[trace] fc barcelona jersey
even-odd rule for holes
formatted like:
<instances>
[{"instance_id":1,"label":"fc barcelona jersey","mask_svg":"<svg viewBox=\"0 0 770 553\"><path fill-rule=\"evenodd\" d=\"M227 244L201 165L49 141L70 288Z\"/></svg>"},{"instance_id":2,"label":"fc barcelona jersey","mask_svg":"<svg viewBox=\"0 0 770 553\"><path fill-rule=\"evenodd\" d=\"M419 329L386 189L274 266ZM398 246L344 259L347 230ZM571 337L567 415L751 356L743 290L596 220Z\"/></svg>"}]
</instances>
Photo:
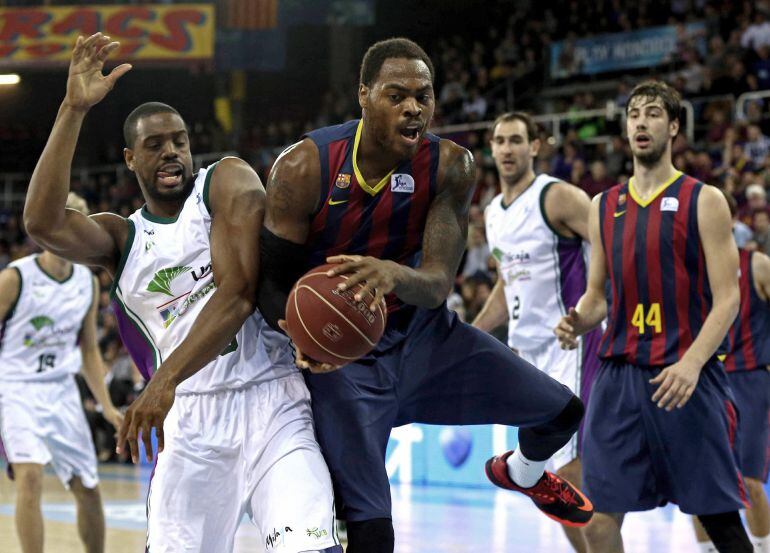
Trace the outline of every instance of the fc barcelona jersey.
<instances>
[{"instance_id":1,"label":"fc barcelona jersey","mask_svg":"<svg viewBox=\"0 0 770 553\"><path fill-rule=\"evenodd\" d=\"M428 133L423 140L415 156L402 162L378 183L366 182L357 167L356 156L363 126L359 119L340 125L318 129L307 135L318 147L320 157L321 181L319 206L312 218L308 241L309 253L309 268L325 263L326 257L341 254L365 255L390 260L416 268L421 260L423 235L429 207L435 195L439 156L439 137ZM397 310L402 304L392 295L386 299L389 311Z\"/></svg>"},{"instance_id":2,"label":"fc barcelona jersey","mask_svg":"<svg viewBox=\"0 0 770 553\"><path fill-rule=\"evenodd\" d=\"M633 189L633 179L627 184L617 185L603 194L600 201L601 242L606 257L611 289L611 305L607 328L602 338L599 353L603 359L619 358L630 364L645 366L656 366L672 364L680 360L697 336L711 308L712 298L698 227L697 206L699 195L705 185L689 176L678 172L670 181L661 185L648 200L642 201Z\"/></svg>"},{"instance_id":3,"label":"fc barcelona jersey","mask_svg":"<svg viewBox=\"0 0 770 553\"><path fill-rule=\"evenodd\" d=\"M740 249L740 307L738 315L728 334L730 347L730 352L725 360L725 369L730 372L764 369L770 362L770 304L762 299L756 291L751 262L752 252Z\"/></svg>"}]
</instances>

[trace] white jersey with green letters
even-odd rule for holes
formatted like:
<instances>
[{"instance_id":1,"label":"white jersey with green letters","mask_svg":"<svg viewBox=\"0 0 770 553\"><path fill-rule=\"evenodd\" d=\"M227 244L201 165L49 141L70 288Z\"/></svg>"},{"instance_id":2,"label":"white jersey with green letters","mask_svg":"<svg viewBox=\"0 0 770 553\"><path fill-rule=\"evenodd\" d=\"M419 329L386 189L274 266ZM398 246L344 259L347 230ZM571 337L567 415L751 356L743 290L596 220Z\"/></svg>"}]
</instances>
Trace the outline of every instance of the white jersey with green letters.
<instances>
[{"instance_id":1,"label":"white jersey with green letters","mask_svg":"<svg viewBox=\"0 0 770 553\"><path fill-rule=\"evenodd\" d=\"M45 381L59 379L64 376L76 373L80 370L82 358L78 343L78 338L85 317L93 301L94 281L91 271L83 266L73 264L70 276L61 281L57 280L43 270L37 254L17 260L9 265L10 270L16 270L20 278L20 289L18 299L7 315L0 334L0 381Z\"/></svg>"},{"instance_id":2,"label":"white jersey with green letters","mask_svg":"<svg viewBox=\"0 0 770 553\"><path fill-rule=\"evenodd\" d=\"M212 269L210 235L212 219L208 198L209 184L216 164L200 171L194 178L193 188L176 218L165 218L151 215L144 206L128 217L129 233L111 292L120 333L124 343L140 371L148 380L153 373L189 335L202 311L216 289ZM288 339L270 328L257 311L248 318L229 346L204 368L178 386L177 393L196 393L238 388L251 383L269 381L297 372Z\"/></svg>"}]
</instances>

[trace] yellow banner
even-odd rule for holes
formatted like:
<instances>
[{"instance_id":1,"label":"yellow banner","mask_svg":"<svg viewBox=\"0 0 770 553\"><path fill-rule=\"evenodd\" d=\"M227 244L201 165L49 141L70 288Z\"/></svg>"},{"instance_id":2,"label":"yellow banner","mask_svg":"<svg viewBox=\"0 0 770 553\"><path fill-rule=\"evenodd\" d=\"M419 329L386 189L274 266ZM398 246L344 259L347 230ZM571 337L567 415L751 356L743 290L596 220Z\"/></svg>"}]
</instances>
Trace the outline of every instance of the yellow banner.
<instances>
[{"instance_id":1,"label":"yellow banner","mask_svg":"<svg viewBox=\"0 0 770 553\"><path fill-rule=\"evenodd\" d=\"M122 44L114 59L125 60L191 60L212 58L214 51L214 37L215 33L214 6L209 4L176 4L172 5L42 7L36 8L0 8L0 65L27 65L39 62L67 62L78 35L89 36L99 30Z\"/></svg>"}]
</instances>

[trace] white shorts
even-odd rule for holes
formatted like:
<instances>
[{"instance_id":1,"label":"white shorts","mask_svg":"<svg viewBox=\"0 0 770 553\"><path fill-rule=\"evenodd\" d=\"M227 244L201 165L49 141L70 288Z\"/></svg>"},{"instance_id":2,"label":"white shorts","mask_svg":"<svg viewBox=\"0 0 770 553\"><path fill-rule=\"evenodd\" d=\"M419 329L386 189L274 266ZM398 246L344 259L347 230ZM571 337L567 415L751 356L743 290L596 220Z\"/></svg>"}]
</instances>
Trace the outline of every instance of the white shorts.
<instances>
[{"instance_id":1,"label":"white shorts","mask_svg":"<svg viewBox=\"0 0 770 553\"><path fill-rule=\"evenodd\" d=\"M240 389L201 394L177 395L164 424L165 449L159 454L148 496L148 550L152 553L227 553L233 550L235 533L243 514L247 513L258 529L261 539L253 551L284 553L313 552L343 553L335 532L333 494L330 475L315 438L309 393L301 375L297 374Z\"/></svg>"},{"instance_id":2,"label":"white shorts","mask_svg":"<svg viewBox=\"0 0 770 553\"><path fill-rule=\"evenodd\" d=\"M79 392L73 376L69 375L62 379L39 382L3 382L0 386L0 432L8 461L12 463L31 463L44 465L50 462L60 481L68 488L70 480L75 476L79 477L84 487L93 489L98 485L97 465L93 439L83 409Z\"/></svg>"},{"instance_id":3,"label":"white shorts","mask_svg":"<svg viewBox=\"0 0 770 553\"><path fill-rule=\"evenodd\" d=\"M519 351L519 356L564 385L579 397L580 393L582 368L582 346L572 350L562 350L555 336L544 342L542 346L536 349ZM547 470L556 471L578 457L578 437L576 432L567 444L553 455L547 465Z\"/></svg>"}]
</instances>

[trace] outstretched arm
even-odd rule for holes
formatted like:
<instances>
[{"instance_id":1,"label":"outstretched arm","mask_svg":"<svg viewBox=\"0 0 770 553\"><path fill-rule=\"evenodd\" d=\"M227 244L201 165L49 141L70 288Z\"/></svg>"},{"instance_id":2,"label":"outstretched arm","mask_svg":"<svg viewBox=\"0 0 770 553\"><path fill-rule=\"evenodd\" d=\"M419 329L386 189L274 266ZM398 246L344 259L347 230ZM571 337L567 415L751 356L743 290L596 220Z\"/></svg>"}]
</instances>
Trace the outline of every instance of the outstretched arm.
<instances>
[{"instance_id":1,"label":"outstretched arm","mask_svg":"<svg viewBox=\"0 0 770 553\"><path fill-rule=\"evenodd\" d=\"M87 38L78 37L70 63L66 96L60 108L48 141L32 175L24 209L24 224L29 235L44 248L73 262L102 266L112 271L119 256L119 248L126 231L125 222L117 216L104 214L89 217L77 211L64 208L69 190L70 171L75 148L83 121L88 110L104 98L120 77L132 68L127 64L119 65L107 76L102 75L102 69L108 56L120 46L99 32Z\"/></svg>"},{"instance_id":2,"label":"outstretched arm","mask_svg":"<svg viewBox=\"0 0 770 553\"><path fill-rule=\"evenodd\" d=\"M265 192L258 176L246 162L237 158L225 158L215 167L210 186L210 199L212 214L210 241L212 271L216 287L209 300L199 314L194 325L184 340L158 369L145 390L127 412L118 440L119 447L128 440L133 460L138 460L138 434L141 430L148 460L152 458L150 430L156 428L159 452L163 449L163 422L173 403L176 387L183 381L196 373L229 348L241 327L256 307L256 291L259 269L259 234L264 216Z\"/></svg>"}]
</instances>

